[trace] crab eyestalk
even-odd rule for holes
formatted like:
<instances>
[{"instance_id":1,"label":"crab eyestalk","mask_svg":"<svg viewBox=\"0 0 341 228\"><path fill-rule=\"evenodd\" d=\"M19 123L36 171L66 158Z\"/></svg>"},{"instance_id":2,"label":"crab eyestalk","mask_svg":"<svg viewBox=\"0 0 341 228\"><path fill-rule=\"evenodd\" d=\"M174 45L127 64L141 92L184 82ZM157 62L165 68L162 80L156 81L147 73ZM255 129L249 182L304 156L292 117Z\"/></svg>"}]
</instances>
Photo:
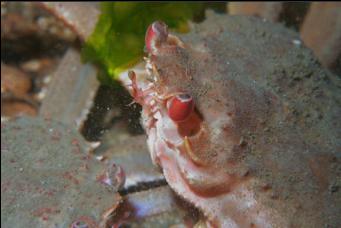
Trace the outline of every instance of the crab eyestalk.
<instances>
[{"instance_id":1,"label":"crab eyestalk","mask_svg":"<svg viewBox=\"0 0 341 228\"><path fill-rule=\"evenodd\" d=\"M156 54L158 47L163 43L167 41L168 33L168 28L166 24L164 22L160 21L155 21L155 22L151 24L148 28L146 33L145 40L146 49L149 53L153 55Z\"/></svg>"},{"instance_id":2,"label":"crab eyestalk","mask_svg":"<svg viewBox=\"0 0 341 228\"><path fill-rule=\"evenodd\" d=\"M167 106L168 114L171 119L176 122L182 122L186 120L190 115L193 111L194 107L194 102L192 97L188 94L183 93L185 94L180 94L173 97L167 102Z\"/></svg>"}]
</instances>

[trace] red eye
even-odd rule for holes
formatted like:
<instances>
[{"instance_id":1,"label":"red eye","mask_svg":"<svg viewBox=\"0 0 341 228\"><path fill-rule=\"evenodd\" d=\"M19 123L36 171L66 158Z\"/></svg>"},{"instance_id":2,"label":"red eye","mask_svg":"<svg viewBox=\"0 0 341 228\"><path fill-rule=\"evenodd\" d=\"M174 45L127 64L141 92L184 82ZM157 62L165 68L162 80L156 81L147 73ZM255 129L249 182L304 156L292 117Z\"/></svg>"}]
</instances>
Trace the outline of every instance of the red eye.
<instances>
[{"instance_id":1,"label":"red eye","mask_svg":"<svg viewBox=\"0 0 341 228\"><path fill-rule=\"evenodd\" d=\"M145 42L146 48L148 52L153 54L157 48L156 45L157 42L164 42L167 40L168 34L168 29L166 24L160 21L156 21L149 26L146 32L145 38Z\"/></svg>"},{"instance_id":2,"label":"red eye","mask_svg":"<svg viewBox=\"0 0 341 228\"><path fill-rule=\"evenodd\" d=\"M169 100L167 104L168 114L171 119L176 122L180 122L184 121L189 117L193 110L194 106L194 102L191 96L187 94L181 94L175 96Z\"/></svg>"}]
</instances>

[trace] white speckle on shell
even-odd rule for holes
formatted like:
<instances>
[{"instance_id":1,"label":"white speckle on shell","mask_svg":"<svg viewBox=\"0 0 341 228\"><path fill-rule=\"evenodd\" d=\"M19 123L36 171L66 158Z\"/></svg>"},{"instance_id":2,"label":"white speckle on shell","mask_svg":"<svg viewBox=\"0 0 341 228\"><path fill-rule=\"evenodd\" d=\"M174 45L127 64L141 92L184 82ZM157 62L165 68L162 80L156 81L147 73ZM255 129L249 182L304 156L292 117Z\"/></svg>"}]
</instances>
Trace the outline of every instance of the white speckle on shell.
<instances>
[{"instance_id":1,"label":"white speckle on shell","mask_svg":"<svg viewBox=\"0 0 341 228\"><path fill-rule=\"evenodd\" d=\"M302 42L300 40L296 39L292 40L292 43L297 46L300 46Z\"/></svg>"}]
</instances>

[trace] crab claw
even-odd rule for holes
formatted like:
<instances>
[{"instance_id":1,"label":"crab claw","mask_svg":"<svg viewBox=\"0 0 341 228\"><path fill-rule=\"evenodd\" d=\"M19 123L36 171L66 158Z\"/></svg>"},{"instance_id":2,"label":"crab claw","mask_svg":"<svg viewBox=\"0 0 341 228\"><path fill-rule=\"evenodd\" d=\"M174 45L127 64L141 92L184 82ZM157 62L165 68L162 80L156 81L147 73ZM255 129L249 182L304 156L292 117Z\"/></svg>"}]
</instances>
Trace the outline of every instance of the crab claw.
<instances>
[{"instance_id":1,"label":"crab claw","mask_svg":"<svg viewBox=\"0 0 341 228\"><path fill-rule=\"evenodd\" d=\"M167 103L168 114L171 119L176 122L180 122L184 121L189 117L192 112L194 108L194 102L192 98L189 94L181 94L177 95L170 99Z\"/></svg>"},{"instance_id":2,"label":"crab claw","mask_svg":"<svg viewBox=\"0 0 341 228\"><path fill-rule=\"evenodd\" d=\"M166 24L164 22L160 21L154 21L148 28L145 37L145 41L146 49L149 53L153 55L156 54L157 51L161 44L167 41L168 35L168 28Z\"/></svg>"}]
</instances>

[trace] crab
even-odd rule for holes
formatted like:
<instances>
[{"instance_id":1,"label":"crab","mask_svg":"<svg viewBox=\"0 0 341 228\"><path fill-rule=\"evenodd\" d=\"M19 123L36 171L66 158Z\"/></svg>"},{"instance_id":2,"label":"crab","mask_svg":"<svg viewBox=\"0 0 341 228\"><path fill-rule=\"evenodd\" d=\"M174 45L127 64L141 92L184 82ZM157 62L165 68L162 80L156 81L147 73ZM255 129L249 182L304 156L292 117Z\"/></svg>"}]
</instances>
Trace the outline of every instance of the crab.
<instances>
[{"instance_id":1,"label":"crab","mask_svg":"<svg viewBox=\"0 0 341 228\"><path fill-rule=\"evenodd\" d=\"M298 38L297 34L281 26L252 17L207 14L207 20L200 24L192 24L192 33L177 36L169 33L167 25L163 22L157 20L148 27L145 40L147 53L145 70L131 71L121 78L137 103L142 106L142 123L148 136L147 141L153 163L161 168L168 183L175 192L201 210L207 219L207 226L216 227L307 227L340 226L341 198L339 189L340 181L340 113L340 78L322 69L309 50L295 42Z\"/></svg>"}]
</instances>

